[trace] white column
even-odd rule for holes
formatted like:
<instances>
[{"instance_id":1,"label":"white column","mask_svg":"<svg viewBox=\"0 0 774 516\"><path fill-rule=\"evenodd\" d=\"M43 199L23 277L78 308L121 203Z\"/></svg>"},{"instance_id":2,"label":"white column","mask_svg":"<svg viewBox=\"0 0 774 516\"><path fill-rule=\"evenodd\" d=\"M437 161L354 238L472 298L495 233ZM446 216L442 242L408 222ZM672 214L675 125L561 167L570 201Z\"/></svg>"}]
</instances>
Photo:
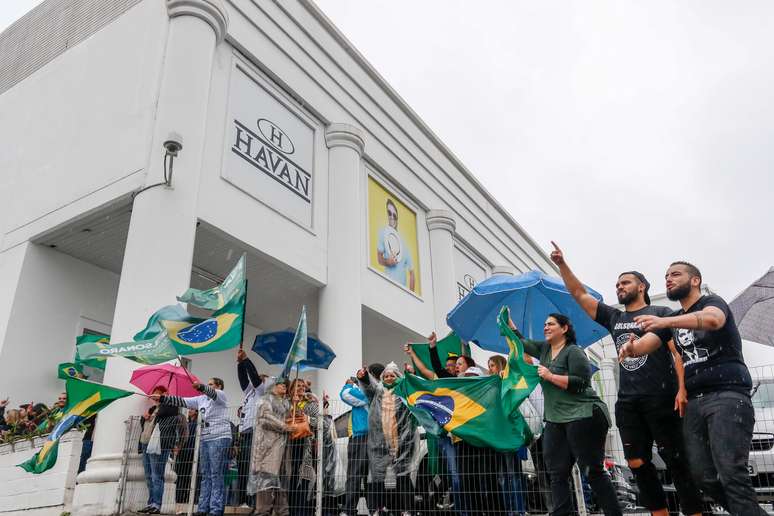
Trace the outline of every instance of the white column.
<instances>
[{"instance_id":1,"label":"white column","mask_svg":"<svg viewBox=\"0 0 774 516\"><path fill-rule=\"evenodd\" d=\"M345 378L350 376L363 365L362 335L361 277L363 269L363 238L362 167L361 157L364 147L363 133L359 128L345 124L331 124L326 131L326 142L329 149L329 200L327 284L319 292L319 337L333 348L337 356L328 370L320 370L319 379L320 386L333 397L337 396Z\"/></svg>"},{"instance_id":2,"label":"white column","mask_svg":"<svg viewBox=\"0 0 774 516\"><path fill-rule=\"evenodd\" d=\"M184 146L175 160L172 187L156 187L140 193L134 201L117 298L111 338L113 342L127 341L146 324L148 317L162 306L175 303L175 298L189 286L197 219L196 212L213 59L216 46L226 33L227 15L219 0L167 0L170 21L146 184L158 183L163 176L163 143L174 132ZM145 402L142 397L134 396L115 402L100 413L96 427L93 453L86 470L79 476L73 502L73 515L106 515L115 512L122 453L125 439L124 419L140 414ZM132 371L139 365L126 359L114 358L107 362L104 383L118 387L127 387ZM123 507L128 511L138 507Z\"/></svg>"},{"instance_id":3,"label":"white column","mask_svg":"<svg viewBox=\"0 0 774 516\"><path fill-rule=\"evenodd\" d=\"M513 267L509 266L502 265L492 266L492 276L514 276L514 271Z\"/></svg>"},{"instance_id":4,"label":"white column","mask_svg":"<svg viewBox=\"0 0 774 516\"><path fill-rule=\"evenodd\" d=\"M447 210L429 210L426 219L429 234L433 288L434 328L440 338L446 335L450 330L446 322L446 316L457 303L457 294L454 261L454 233L456 226L455 220L452 212Z\"/></svg>"}]
</instances>

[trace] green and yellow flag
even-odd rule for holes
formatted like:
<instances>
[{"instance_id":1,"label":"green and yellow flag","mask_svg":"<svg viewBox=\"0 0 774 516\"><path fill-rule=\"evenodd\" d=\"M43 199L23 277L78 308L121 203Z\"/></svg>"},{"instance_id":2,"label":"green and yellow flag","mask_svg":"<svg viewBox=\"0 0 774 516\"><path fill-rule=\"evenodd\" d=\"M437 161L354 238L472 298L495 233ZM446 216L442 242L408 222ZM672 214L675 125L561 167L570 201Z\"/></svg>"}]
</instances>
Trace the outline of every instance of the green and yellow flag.
<instances>
[{"instance_id":1,"label":"green and yellow flag","mask_svg":"<svg viewBox=\"0 0 774 516\"><path fill-rule=\"evenodd\" d=\"M497 322L510 350L506 368L502 377L495 375L483 377L449 378L430 380L408 374L395 385L393 392L402 398L422 426L432 435L441 435L445 432L452 434L475 446L492 448L503 451L515 451L531 441L532 433L518 408L539 382L537 367L525 363L522 342L507 326L507 313L502 311Z\"/></svg>"},{"instance_id":2,"label":"green and yellow flag","mask_svg":"<svg viewBox=\"0 0 774 516\"><path fill-rule=\"evenodd\" d=\"M43 473L55 465L57 457L59 440L65 433L74 428L106 406L116 400L132 394L132 392L114 388L70 377L67 381L66 389L68 398L68 404L62 417L54 428L44 444L42 449L26 461L18 465L26 471L35 474Z\"/></svg>"},{"instance_id":3,"label":"green and yellow flag","mask_svg":"<svg viewBox=\"0 0 774 516\"><path fill-rule=\"evenodd\" d=\"M107 357L101 356L97 356L87 359L82 359L80 352L80 348L82 345L99 344L108 344L111 338L107 335L85 334L76 338L76 350L75 363L80 366L86 366L101 370L105 370Z\"/></svg>"},{"instance_id":4,"label":"green and yellow flag","mask_svg":"<svg viewBox=\"0 0 774 516\"><path fill-rule=\"evenodd\" d=\"M235 266L221 284L208 290L201 290L189 288L182 296L177 297L178 301L187 303L208 310L220 310L225 306L233 299L243 294L246 287L245 266L245 253L240 258Z\"/></svg>"},{"instance_id":5,"label":"green and yellow flag","mask_svg":"<svg viewBox=\"0 0 774 516\"><path fill-rule=\"evenodd\" d=\"M532 365L525 362L523 344L516 334L508 326L508 315L507 308L503 307L499 314L497 322L501 333L505 338L509 348L508 360L503 375L502 388L502 394L505 410L509 412L515 409L528 397L540 380L537 371L537 366Z\"/></svg>"},{"instance_id":6,"label":"green and yellow flag","mask_svg":"<svg viewBox=\"0 0 774 516\"><path fill-rule=\"evenodd\" d=\"M462 354L470 357L470 346L464 342L453 332L452 332L442 339L437 341L436 346L441 364L444 366L448 356L452 356L455 358ZM412 343L411 346L417 356L427 367L431 369L430 349L428 343ZM413 363L417 375L424 378L417 367L416 363Z\"/></svg>"},{"instance_id":7,"label":"green and yellow flag","mask_svg":"<svg viewBox=\"0 0 774 516\"><path fill-rule=\"evenodd\" d=\"M68 362L64 363L60 363L57 368L58 374L58 378L61 379L66 380L70 378L78 378L78 375L82 375L83 371L80 365L72 362Z\"/></svg>"},{"instance_id":8,"label":"green and yellow flag","mask_svg":"<svg viewBox=\"0 0 774 516\"><path fill-rule=\"evenodd\" d=\"M114 356L121 356L140 363L149 365L162 363L177 358L178 354L166 332L160 332L151 339L112 344L103 342L90 342L80 345L77 349L78 357L85 362L96 357L104 359Z\"/></svg>"},{"instance_id":9,"label":"green and yellow flag","mask_svg":"<svg viewBox=\"0 0 774 516\"><path fill-rule=\"evenodd\" d=\"M523 418L518 410L507 414L501 398L502 379L498 376L455 378L447 378L435 380L427 380L414 375L408 374L394 387L393 392L403 399L418 421L429 434L441 435L445 432L450 433L475 446L492 448L502 451L516 451L531 439L531 434Z\"/></svg>"},{"instance_id":10,"label":"green and yellow flag","mask_svg":"<svg viewBox=\"0 0 774 516\"><path fill-rule=\"evenodd\" d=\"M209 318L203 319L190 318L188 321L159 319L159 323L167 333L178 353L182 355L221 351L233 348L239 345L242 339L242 327L244 323L245 290L242 293L233 298L222 308L214 312Z\"/></svg>"}]
</instances>

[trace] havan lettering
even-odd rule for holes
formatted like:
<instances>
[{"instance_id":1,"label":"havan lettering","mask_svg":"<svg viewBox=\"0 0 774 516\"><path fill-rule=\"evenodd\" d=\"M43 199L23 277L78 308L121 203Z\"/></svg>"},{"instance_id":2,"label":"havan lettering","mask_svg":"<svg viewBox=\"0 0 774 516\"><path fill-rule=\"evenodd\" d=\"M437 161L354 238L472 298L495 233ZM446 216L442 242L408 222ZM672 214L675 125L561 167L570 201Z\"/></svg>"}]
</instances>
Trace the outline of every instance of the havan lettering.
<instances>
[{"instance_id":1,"label":"havan lettering","mask_svg":"<svg viewBox=\"0 0 774 516\"><path fill-rule=\"evenodd\" d=\"M232 151L256 168L274 179L307 202L311 204L310 190L311 174L306 171L295 163L283 152L278 148L277 143L281 145L281 141L269 142L248 128L238 120L234 120L235 138ZM294 148L286 134L282 134L290 146L289 150Z\"/></svg>"}]
</instances>

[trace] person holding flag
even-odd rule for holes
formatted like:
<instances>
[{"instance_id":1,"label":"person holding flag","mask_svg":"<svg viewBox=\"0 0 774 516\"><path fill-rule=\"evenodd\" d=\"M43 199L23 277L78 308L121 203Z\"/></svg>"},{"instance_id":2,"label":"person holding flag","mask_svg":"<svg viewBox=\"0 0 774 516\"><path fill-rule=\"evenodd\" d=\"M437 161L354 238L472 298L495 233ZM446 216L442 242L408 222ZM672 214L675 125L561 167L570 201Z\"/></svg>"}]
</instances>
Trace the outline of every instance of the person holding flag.
<instances>
[{"instance_id":1,"label":"person holding flag","mask_svg":"<svg viewBox=\"0 0 774 516\"><path fill-rule=\"evenodd\" d=\"M575 344L575 334L571 321L564 314L552 313L547 318L544 325L545 341L524 340L523 345L526 353L539 359L538 373L545 397L544 408L545 429L543 434L545 459L549 472L554 507L551 515L562 516L572 514L573 506L569 483L572 466L576 461L584 472L601 508L606 516L622 516L614 486L603 468L605 440L611 422L605 405L590 386L591 370L586 354ZM508 328L518 335L516 326L508 314Z\"/></svg>"},{"instance_id":2,"label":"person holding flag","mask_svg":"<svg viewBox=\"0 0 774 516\"><path fill-rule=\"evenodd\" d=\"M225 472L232 439L231 428L227 408L227 398L224 392L224 381L219 378L209 378L207 385L194 382L192 387L203 394L195 397L183 397L154 394L149 397L163 405L169 405L198 410L202 427L201 433L200 464L202 480L197 514L219 516L223 514L225 505Z\"/></svg>"},{"instance_id":3,"label":"person holding flag","mask_svg":"<svg viewBox=\"0 0 774 516\"><path fill-rule=\"evenodd\" d=\"M373 486L376 491L376 513L383 512L385 507L404 516L411 514L413 502L413 490L410 477L416 427L415 421L406 405L391 391L402 376L399 367L392 361L385 366L378 382L371 376L365 366L356 372L360 388L369 401L368 426L368 456ZM386 473L389 466L393 468L396 478L395 496L388 504L385 483Z\"/></svg>"}]
</instances>

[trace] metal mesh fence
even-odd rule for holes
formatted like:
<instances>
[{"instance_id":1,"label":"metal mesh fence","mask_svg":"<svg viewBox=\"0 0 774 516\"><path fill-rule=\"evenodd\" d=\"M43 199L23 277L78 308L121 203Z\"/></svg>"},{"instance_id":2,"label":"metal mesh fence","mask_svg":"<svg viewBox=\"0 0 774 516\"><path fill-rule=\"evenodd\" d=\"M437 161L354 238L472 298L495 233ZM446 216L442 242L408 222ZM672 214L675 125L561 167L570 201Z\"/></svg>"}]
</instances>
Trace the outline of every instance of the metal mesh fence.
<instances>
[{"instance_id":1,"label":"metal mesh fence","mask_svg":"<svg viewBox=\"0 0 774 516\"><path fill-rule=\"evenodd\" d=\"M344 401L334 398L318 409L315 400L298 409L293 420L286 401L279 399L257 411L256 428L239 431L240 413L238 408L228 409L233 431L231 437L213 441L198 436L201 431L196 412L180 411L172 440L162 437L160 446L144 439L142 417L128 418L119 512L134 511L156 503L163 514L193 514L197 512L244 514L309 516L314 515L434 514L441 515L501 515L548 514L553 504L541 430L542 396L536 392L522 405L522 412L538 438L520 450L506 453L474 446L458 439L429 435L420 425L407 436L386 415L382 425L385 446L369 446L369 435ZM774 489L774 367L750 368L754 378L753 403L756 421L747 469L761 507L771 513ZM615 420L606 439L603 469L613 488L623 512L647 514L635 478L626 460ZM602 506L587 477L576 465L566 480L573 510L577 514L602 513ZM672 514L681 513L672 473L654 442L651 457ZM596 379L594 387L609 407L612 419L615 414L616 390L614 380ZM722 513L722 509L704 498L703 513Z\"/></svg>"}]
</instances>

